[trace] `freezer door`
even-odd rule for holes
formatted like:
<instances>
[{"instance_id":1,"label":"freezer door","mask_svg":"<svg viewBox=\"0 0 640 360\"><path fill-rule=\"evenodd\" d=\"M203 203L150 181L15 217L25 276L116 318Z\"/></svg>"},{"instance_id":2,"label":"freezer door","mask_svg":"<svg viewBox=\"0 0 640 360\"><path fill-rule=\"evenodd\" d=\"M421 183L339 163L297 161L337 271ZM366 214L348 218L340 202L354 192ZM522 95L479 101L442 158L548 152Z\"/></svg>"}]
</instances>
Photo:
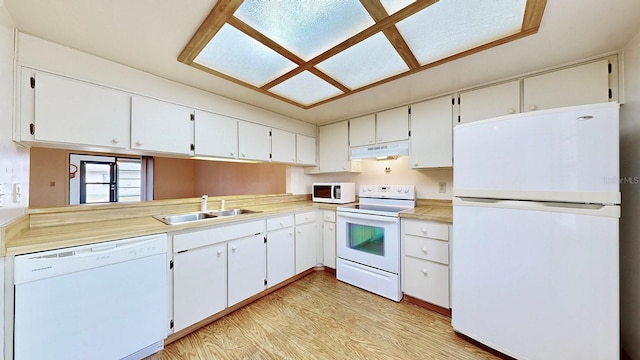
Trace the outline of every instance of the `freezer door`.
<instances>
[{"instance_id":1,"label":"freezer door","mask_svg":"<svg viewBox=\"0 0 640 360\"><path fill-rule=\"evenodd\" d=\"M485 197L490 198L616 204L620 203L619 182L619 105L615 103L598 104L541 111L508 116L457 126L454 130L454 195L461 197Z\"/></svg>"},{"instance_id":2,"label":"freezer door","mask_svg":"<svg viewBox=\"0 0 640 360\"><path fill-rule=\"evenodd\" d=\"M454 204L453 222L455 239L452 243L452 324L455 330L517 359L617 359L619 355L619 322L618 217L614 215L620 209L583 209L573 212L566 208L537 207L530 204L520 207L513 204L503 207L499 204L483 204L478 206Z\"/></svg>"}]
</instances>

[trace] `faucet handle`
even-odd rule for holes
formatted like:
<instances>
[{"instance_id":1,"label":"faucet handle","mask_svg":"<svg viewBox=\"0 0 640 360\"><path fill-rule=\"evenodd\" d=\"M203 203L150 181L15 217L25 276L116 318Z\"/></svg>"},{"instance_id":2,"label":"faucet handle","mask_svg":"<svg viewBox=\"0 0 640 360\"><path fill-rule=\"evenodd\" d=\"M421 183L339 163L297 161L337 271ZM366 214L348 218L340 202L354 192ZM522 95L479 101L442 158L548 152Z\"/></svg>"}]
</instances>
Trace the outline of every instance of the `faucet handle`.
<instances>
[{"instance_id":1,"label":"faucet handle","mask_svg":"<svg viewBox=\"0 0 640 360\"><path fill-rule=\"evenodd\" d=\"M203 212L207 210L207 203L208 195L202 195L201 200L201 211L203 211Z\"/></svg>"},{"instance_id":2,"label":"faucet handle","mask_svg":"<svg viewBox=\"0 0 640 360\"><path fill-rule=\"evenodd\" d=\"M224 199L222 200L221 201L220 209L223 210L225 209L225 201Z\"/></svg>"}]
</instances>

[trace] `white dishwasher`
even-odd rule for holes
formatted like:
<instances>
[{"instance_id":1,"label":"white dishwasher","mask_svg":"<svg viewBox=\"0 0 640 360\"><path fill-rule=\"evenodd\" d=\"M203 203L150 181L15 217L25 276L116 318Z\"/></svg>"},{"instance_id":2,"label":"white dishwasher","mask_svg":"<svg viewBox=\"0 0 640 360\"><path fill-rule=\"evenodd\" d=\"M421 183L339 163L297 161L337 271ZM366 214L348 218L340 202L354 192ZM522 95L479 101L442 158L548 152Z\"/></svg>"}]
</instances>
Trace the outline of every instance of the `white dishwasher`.
<instances>
[{"instance_id":1,"label":"white dishwasher","mask_svg":"<svg viewBox=\"0 0 640 360\"><path fill-rule=\"evenodd\" d=\"M167 334L167 234L159 234L96 244L15 256L15 295L14 356L15 360L30 359L141 359L163 348L163 340Z\"/></svg>"}]
</instances>

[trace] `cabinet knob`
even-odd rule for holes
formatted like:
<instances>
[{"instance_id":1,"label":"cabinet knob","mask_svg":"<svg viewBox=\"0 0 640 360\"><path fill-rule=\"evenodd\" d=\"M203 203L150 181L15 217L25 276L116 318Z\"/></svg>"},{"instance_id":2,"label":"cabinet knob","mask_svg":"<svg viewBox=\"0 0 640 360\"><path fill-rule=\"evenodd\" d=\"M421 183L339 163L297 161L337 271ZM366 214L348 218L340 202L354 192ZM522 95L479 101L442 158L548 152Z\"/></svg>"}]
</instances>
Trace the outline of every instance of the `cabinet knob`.
<instances>
[{"instance_id":1,"label":"cabinet knob","mask_svg":"<svg viewBox=\"0 0 640 360\"><path fill-rule=\"evenodd\" d=\"M508 114L513 114L515 113L515 109L511 108L507 110Z\"/></svg>"},{"instance_id":2,"label":"cabinet knob","mask_svg":"<svg viewBox=\"0 0 640 360\"><path fill-rule=\"evenodd\" d=\"M421 231L422 233L426 235L427 233L427 229L426 228L422 228Z\"/></svg>"},{"instance_id":3,"label":"cabinet knob","mask_svg":"<svg viewBox=\"0 0 640 360\"><path fill-rule=\"evenodd\" d=\"M415 167L419 166L419 163L415 162L414 164L414 168Z\"/></svg>"},{"instance_id":4,"label":"cabinet knob","mask_svg":"<svg viewBox=\"0 0 640 360\"><path fill-rule=\"evenodd\" d=\"M289 235L292 236L293 234L293 232L289 232Z\"/></svg>"},{"instance_id":5,"label":"cabinet knob","mask_svg":"<svg viewBox=\"0 0 640 360\"><path fill-rule=\"evenodd\" d=\"M283 222L279 222L279 224L281 227L285 224Z\"/></svg>"},{"instance_id":6,"label":"cabinet knob","mask_svg":"<svg viewBox=\"0 0 640 360\"><path fill-rule=\"evenodd\" d=\"M383 137L379 137L378 141L383 141Z\"/></svg>"},{"instance_id":7,"label":"cabinet knob","mask_svg":"<svg viewBox=\"0 0 640 360\"><path fill-rule=\"evenodd\" d=\"M334 226L330 226L329 228L330 230L334 230Z\"/></svg>"},{"instance_id":8,"label":"cabinet knob","mask_svg":"<svg viewBox=\"0 0 640 360\"><path fill-rule=\"evenodd\" d=\"M236 251L237 249L237 245L236 247L235 245L231 247L232 251Z\"/></svg>"},{"instance_id":9,"label":"cabinet knob","mask_svg":"<svg viewBox=\"0 0 640 360\"><path fill-rule=\"evenodd\" d=\"M222 254L222 250L220 249L218 250L217 251L217 255L221 255Z\"/></svg>"},{"instance_id":10,"label":"cabinet knob","mask_svg":"<svg viewBox=\"0 0 640 360\"><path fill-rule=\"evenodd\" d=\"M242 157L246 157L246 154L244 153L241 154Z\"/></svg>"},{"instance_id":11,"label":"cabinet knob","mask_svg":"<svg viewBox=\"0 0 640 360\"><path fill-rule=\"evenodd\" d=\"M230 156L234 156L235 155L234 152L230 152Z\"/></svg>"},{"instance_id":12,"label":"cabinet knob","mask_svg":"<svg viewBox=\"0 0 640 360\"><path fill-rule=\"evenodd\" d=\"M371 138L369 138L368 141L369 143L373 143L375 141Z\"/></svg>"},{"instance_id":13,"label":"cabinet knob","mask_svg":"<svg viewBox=\"0 0 640 360\"><path fill-rule=\"evenodd\" d=\"M426 247L423 247L422 250L423 253L426 254L428 253L426 252L428 252Z\"/></svg>"},{"instance_id":14,"label":"cabinet knob","mask_svg":"<svg viewBox=\"0 0 640 360\"><path fill-rule=\"evenodd\" d=\"M140 146L144 145L143 144L143 142L141 141L137 141L135 144L135 145Z\"/></svg>"},{"instance_id":15,"label":"cabinet knob","mask_svg":"<svg viewBox=\"0 0 640 360\"><path fill-rule=\"evenodd\" d=\"M341 169L346 170L347 169L346 166L342 166L344 167Z\"/></svg>"},{"instance_id":16,"label":"cabinet knob","mask_svg":"<svg viewBox=\"0 0 640 360\"><path fill-rule=\"evenodd\" d=\"M530 105L529 108L529 110L533 111L537 109L537 106L535 105Z\"/></svg>"},{"instance_id":17,"label":"cabinet knob","mask_svg":"<svg viewBox=\"0 0 640 360\"><path fill-rule=\"evenodd\" d=\"M300 234L303 232L301 230L297 230L297 233Z\"/></svg>"},{"instance_id":18,"label":"cabinet knob","mask_svg":"<svg viewBox=\"0 0 640 360\"><path fill-rule=\"evenodd\" d=\"M426 276L428 276L428 274L427 269L422 269L422 273Z\"/></svg>"},{"instance_id":19,"label":"cabinet knob","mask_svg":"<svg viewBox=\"0 0 640 360\"><path fill-rule=\"evenodd\" d=\"M119 138L113 138L112 141L112 143L117 144L121 141L120 140Z\"/></svg>"}]
</instances>

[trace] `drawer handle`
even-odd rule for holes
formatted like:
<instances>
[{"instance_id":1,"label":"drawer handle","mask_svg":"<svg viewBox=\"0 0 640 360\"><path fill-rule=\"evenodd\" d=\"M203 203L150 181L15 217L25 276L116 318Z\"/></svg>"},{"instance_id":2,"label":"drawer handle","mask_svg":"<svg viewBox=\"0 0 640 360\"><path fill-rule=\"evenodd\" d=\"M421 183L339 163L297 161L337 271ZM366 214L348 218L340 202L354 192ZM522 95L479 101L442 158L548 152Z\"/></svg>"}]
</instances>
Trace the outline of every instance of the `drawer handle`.
<instances>
[{"instance_id":1,"label":"drawer handle","mask_svg":"<svg viewBox=\"0 0 640 360\"><path fill-rule=\"evenodd\" d=\"M426 276L428 276L428 274L427 269L422 269L422 273Z\"/></svg>"},{"instance_id":2,"label":"drawer handle","mask_svg":"<svg viewBox=\"0 0 640 360\"><path fill-rule=\"evenodd\" d=\"M426 254L428 253L427 249L428 248L424 247L423 246L422 251L425 255Z\"/></svg>"}]
</instances>

